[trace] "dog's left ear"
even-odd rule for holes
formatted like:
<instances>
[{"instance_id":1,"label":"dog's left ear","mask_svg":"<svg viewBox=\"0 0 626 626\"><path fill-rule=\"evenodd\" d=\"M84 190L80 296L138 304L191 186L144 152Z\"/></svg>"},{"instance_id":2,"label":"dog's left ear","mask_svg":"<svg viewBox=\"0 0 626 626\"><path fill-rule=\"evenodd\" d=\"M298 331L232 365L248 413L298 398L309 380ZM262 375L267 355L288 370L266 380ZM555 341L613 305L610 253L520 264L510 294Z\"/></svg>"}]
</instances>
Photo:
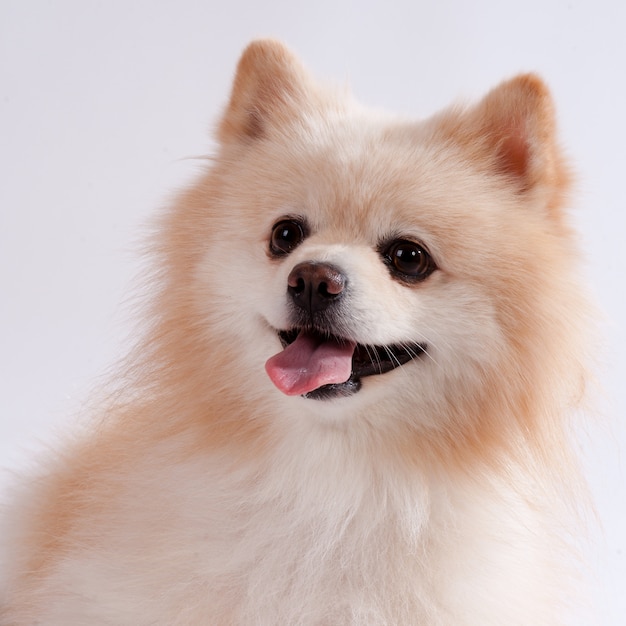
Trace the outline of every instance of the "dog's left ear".
<instances>
[{"instance_id":1,"label":"dog's left ear","mask_svg":"<svg viewBox=\"0 0 626 626\"><path fill-rule=\"evenodd\" d=\"M245 50L238 64L230 99L218 131L219 139L223 142L234 140L250 141L262 138L273 128L289 123L315 98L315 90L310 77L295 55L281 42L269 39L252 41Z\"/></svg>"},{"instance_id":2,"label":"dog's left ear","mask_svg":"<svg viewBox=\"0 0 626 626\"><path fill-rule=\"evenodd\" d=\"M461 143L472 159L491 172L504 177L514 188L516 192L524 196L540 194L550 207L555 209L560 206L569 186L569 172L557 144L554 105L549 91L541 79L531 73L516 77L499 85L475 106L455 120L453 133L445 132L453 141ZM450 130L449 123L441 127Z\"/></svg>"}]
</instances>

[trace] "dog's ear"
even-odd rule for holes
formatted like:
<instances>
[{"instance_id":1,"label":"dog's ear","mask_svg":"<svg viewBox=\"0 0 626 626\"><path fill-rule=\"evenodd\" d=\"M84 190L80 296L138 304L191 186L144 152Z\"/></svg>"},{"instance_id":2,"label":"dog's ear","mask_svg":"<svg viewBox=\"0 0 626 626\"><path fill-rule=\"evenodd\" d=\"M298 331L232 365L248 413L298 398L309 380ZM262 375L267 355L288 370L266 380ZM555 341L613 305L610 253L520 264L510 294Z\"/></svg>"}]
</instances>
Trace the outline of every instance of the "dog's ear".
<instances>
[{"instance_id":1,"label":"dog's ear","mask_svg":"<svg viewBox=\"0 0 626 626\"><path fill-rule=\"evenodd\" d=\"M562 204L563 196L568 190L570 178L568 170L557 143L555 116L552 98L545 84L534 74L524 74L502 83L485 96L477 105L458 116L449 116L441 127L450 139L461 144L469 155L478 165L504 177L519 194L529 196L539 192L551 207L556 208Z\"/></svg>"},{"instance_id":2,"label":"dog's ear","mask_svg":"<svg viewBox=\"0 0 626 626\"><path fill-rule=\"evenodd\" d=\"M310 77L293 53L280 42L269 39L253 41L245 50L238 64L230 100L218 130L219 139L223 142L234 140L254 140L263 137L271 127L289 123L305 107L313 95L314 91Z\"/></svg>"}]
</instances>

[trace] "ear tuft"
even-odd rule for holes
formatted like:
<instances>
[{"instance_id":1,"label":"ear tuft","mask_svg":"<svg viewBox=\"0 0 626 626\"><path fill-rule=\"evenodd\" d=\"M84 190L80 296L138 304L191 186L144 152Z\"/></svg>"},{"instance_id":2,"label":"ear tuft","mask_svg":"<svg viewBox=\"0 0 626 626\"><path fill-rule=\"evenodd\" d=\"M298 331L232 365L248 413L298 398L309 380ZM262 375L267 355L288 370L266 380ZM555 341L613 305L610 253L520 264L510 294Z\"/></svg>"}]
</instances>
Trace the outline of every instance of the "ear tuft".
<instances>
[{"instance_id":1,"label":"ear tuft","mask_svg":"<svg viewBox=\"0 0 626 626\"><path fill-rule=\"evenodd\" d=\"M502 84L491 92L483 101L481 110L484 138L494 151L496 167L504 174L517 181L522 191L532 188L554 167L555 131L554 111L549 91L541 80L533 74L519 76Z\"/></svg>"},{"instance_id":2,"label":"ear tuft","mask_svg":"<svg viewBox=\"0 0 626 626\"><path fill-rule=\"evenodd\" d=\"M306 103L306 93L310 81L306 72L294 54L283 43L270 39L253 41L245 50L238 64L230 100L219 128L219 137L222 142L234 139L256 140L264 136L271 125L285 122L296 115L298 103Z\"/></svg>"}]
</instances>

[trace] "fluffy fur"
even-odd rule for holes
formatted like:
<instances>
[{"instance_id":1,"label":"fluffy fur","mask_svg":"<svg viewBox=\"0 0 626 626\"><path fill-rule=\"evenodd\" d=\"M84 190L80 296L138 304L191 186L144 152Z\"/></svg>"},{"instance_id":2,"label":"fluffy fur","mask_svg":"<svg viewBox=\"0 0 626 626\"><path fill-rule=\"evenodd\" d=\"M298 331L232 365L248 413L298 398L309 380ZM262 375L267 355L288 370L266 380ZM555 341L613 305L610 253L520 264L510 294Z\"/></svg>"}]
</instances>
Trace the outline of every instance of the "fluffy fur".
<instances>
[{"instance_id":1,"label":"fluffy fur","mask_svg":"<svg viewBox=\"0 0 626 626\"><path fill-rule=\"evenodd\" d=\"M545 85L531 74L500 84L475 106L451 108L423 122L404 121L366 110L344 94L317 84L283 45L273 41L252 42L240 60L230 100L218 129L219 149L206 173L162 216L153 243L154 272L145 335L119 375L116 392L87 429L72 440L17 495L3 533L6 579L0 621L3 625L304 624L498 626L558 624L562 613L564 519L577 488L567 440L567 420L584 391L585 307L577 281L577 255L563 210L570 180L556 141L553 105ZM392 371L359 379L359 389L323 399L282 393L265 372L265 363L283 348L277 332L294 327L294 306L289 291L295 266L339 267L346 285L337 314L315 324L343 340L369 346L423 346L423 353ZM432 273L418 280L395 270L386 245L395 241L417 242L434 263ZM285 218L303 225L302 240L282 255L271 252L272 229Z\"/></svg>"}]
</instances>

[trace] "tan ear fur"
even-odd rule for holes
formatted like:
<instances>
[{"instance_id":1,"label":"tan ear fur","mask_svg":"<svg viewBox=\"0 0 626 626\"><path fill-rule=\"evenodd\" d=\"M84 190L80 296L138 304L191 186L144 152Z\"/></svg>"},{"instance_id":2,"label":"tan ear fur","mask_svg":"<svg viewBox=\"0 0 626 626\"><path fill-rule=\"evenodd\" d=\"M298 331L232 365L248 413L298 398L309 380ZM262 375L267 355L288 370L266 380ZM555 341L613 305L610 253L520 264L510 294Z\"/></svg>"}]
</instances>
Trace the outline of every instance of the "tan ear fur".
<instances>
[{"instance_id":1,"label":"tan ear fur","mask_svg":"<svg viewBox=\"0 0 626 626\"><path fill-rule=\"evenodd\" d=\"M558 149L553 101L547 87L540 78L532 74L523 74L501 84L494 89L480 102L450 125L450 117L443 125L449 137L469 151L472 158L493 173L505 176L520 194L526 194L541 188L548 192L547 203L550 208L560 207L570 179L566 165Z\"/></svg>"},{"instance_id":2,"label":"tan ear fur","mask_svg":"<svg viewBox=\"0 0 626 626\"><path fill-rule=\"evenodd\" d=\"M269 126L284 123L295 117L297 113L307 103L307 93L310 89L310 80L306 71L292 52L280 42L269 39L253 41L245 50L238 64L229 103L219 128L219 139L224 142L234 139L256 140L264 136Z\"/></svg>"}]
</instances>

